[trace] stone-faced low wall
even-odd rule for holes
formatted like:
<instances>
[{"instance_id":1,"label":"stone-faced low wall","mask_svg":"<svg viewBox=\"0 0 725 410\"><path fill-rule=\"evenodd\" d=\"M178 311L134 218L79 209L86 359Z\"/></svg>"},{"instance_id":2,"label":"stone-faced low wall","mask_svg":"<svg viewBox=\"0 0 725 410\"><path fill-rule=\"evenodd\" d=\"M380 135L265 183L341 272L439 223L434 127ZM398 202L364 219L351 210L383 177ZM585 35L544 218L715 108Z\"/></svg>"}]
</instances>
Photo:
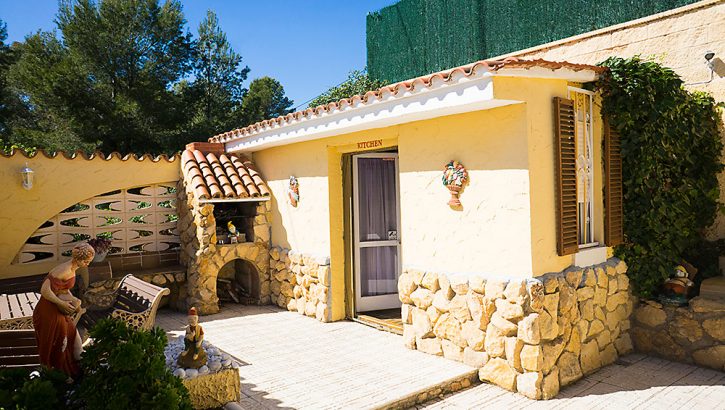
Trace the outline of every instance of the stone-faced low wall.
<instances>
[{"instance_id":1,"label":"stone-faced low wall","mask_svg":"<svg viewBox=\"0 0 725 410\"><path fill-rule=\"evenodd\" d=\"M691 300L688 307L664 306L656 302L650 301L642 301L636 309L633 318L632 338L637 351L645 353L654 354L668 359L697 364L703 366L725 371L725 302L720 302L699 297Z\"/></svg>"},{"instance_id":2,"label":"stone-faced low wall","mask_svg":"<svg viewBox=\"0 0 725 410\"><path fill-rule=\"evenodd\" d=\"M160 271L155 273L135 275L142 280L152 284L170 289L170 295L164 296L159 307L168 306L177 309L183 309L186 296L186 289L185 284L186 276L184 271L170 271L166 272ZM103 280L91 283L88 288L81 297L84 306L94 305L97 306L109 306L113 301L111 294L118 287L122 277L116 277L109 279Z\"/></svg>"},{"instance_id":3,"label":"stone-faced low wall","mask_svg":"<svg viewBox=\"0 0 725 410\"><path fill-rule=\"evenodd\" d=\"M283 308L316 318L323 322L331 322L331 294L330 290L331 276L329 258L297 253L292 250L276 247L270 249L270 270L272 302Z\"/></svg>"},{"instance_id":4,"label":"stone-faced low wall","mask_svg":"<svg viewBox=\"0 0 725 410\"><path fill-rule=\"evenodd\" d=\"M632 345L628 332L633 304L624 262L612 258L607 263L587 268L573 268L534 279L503 280L478 276L460 276L406 269L398 282L404 326L404 340L407 347L461 362L478 368L481 379L534 399L549 399L555 396L561 387L569 384L605 365L612 363L621 355L632 351Z\"/></svg>"}]
</instances>

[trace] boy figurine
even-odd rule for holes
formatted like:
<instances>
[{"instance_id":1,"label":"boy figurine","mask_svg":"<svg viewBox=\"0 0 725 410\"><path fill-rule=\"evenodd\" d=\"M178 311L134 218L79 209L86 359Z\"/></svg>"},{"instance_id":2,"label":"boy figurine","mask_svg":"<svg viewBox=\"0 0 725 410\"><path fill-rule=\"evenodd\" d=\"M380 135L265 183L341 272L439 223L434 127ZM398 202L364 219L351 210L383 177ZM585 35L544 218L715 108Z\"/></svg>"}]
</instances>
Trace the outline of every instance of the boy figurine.
<instances>
[{"instance_id":1,"label":"boy figurine","mask_svg":"<svg viewBox=\"0 0 725 410\"><path fill-rule=\"evenodd\" d=\"M199 368L207 363L207 356L205 351L202 346L204 334L202 327L198 323L198 316L195 307L191 307L188 312L188 324L184 339L184 350L180 355L178 361L179 366L183 368Z\"/></svg>"}]
</instances>

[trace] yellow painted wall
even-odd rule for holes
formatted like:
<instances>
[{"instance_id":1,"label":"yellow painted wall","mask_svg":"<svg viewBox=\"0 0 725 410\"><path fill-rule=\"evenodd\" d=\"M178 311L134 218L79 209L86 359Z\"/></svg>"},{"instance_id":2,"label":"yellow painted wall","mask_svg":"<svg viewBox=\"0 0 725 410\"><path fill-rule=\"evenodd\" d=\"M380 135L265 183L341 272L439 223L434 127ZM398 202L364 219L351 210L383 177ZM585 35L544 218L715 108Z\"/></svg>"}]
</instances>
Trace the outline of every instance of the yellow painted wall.
<instances>
[{"instance_id":1,"label":"yellow painted wall","mask_svg":"<svg viewBox=\"0 0 725 410\"><path fill-rule=\"evenodd\" d=\"M686 89L710 92L717 101L725 103L725 0L707 0L640 19L512 53L497 58L513 56L529 59L541 58L554 61L565 61L588 64L596 64L611 56L628 57L639 55L645 58L651 58L667 67L671 68L684 80ZM720 213L708 233L710 238L725 238L725 214ZM704 52L710 49L716 53L714 61L715 73L710 82L710 69L705 65ZM725 203L725 172L719 175L721 191L720 201ZM725 131L720 136L725 143ZM725 111L722 118L725 122Z\"/></svg>"},{"instance_id":2,"label":"yellow painted wall","mask_svg":"<svg viewBox=\"0 0 725 410\"><path fill-rule=\"evenodd\" d=\"M408 124L400 127L399 138L400 182L402 230L402 258L404 266L449 273L483 273L492 275L525 277L531 275L530 213L526 115L525 104L509 106ZM451 160L458 160L468 169L470 181L460 196L463 210L453 210L446 204L451 195L441 182L443 167Z\"/></svg>"},{"instance_id":3,"label":"yellow painted wall","mask_svg":"<svg viewBox=\"0 0 725 410\"><path fill-rule=\"evenodd\" d=\"M62 154L50 159L41 153L27 159L21 152L16 152L12 157L0 156L0 220L0 279L38 274L48 272L58 261L13 265L12 261L27 239L40 225L66 208L79 202L109 191L132 187L179 180L179 159L170 162L163 158L155 162L149 158L139 161L133 158L123 161L115 156L108 160L98 157L88 160L79 156L74 159L67 159ZM35 183L31 190L22 189L20 171L26 164L35 171Z\"/></svg>"},{"instance_id":4,"label":"yellow painted wall","mask_svg":"<svg viewBox=\"0 0 725 410\"><path fill-rule=\"evenodd\" d=\"M526 102L527 106L529 175L531 183L531 216L532 224L531 233L533 276L539 276L548 272L558 272L573 264L573 256L558 256L556 249L556 203L554 115L553 97L568 98L567 85L573 85L562 81L498 77L494 80L494 92L496 98L521 100ZM594 240L603 243L604 238L604 219L602 190L603 182L602 137L603 124L599 109L600 105L595 98L593 111L594 201L595 207ZM542 92L531 93L532 88Z\"/></svg>"}]
</instances>

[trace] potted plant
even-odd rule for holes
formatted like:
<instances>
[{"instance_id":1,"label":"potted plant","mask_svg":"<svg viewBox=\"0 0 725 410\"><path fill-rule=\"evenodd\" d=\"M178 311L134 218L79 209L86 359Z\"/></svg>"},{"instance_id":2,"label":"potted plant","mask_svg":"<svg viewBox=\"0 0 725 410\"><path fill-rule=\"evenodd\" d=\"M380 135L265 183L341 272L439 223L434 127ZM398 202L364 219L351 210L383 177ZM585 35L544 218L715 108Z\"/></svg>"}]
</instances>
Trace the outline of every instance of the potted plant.
<instances>
[{"instance_id":1,"label":"potted plant","mask_svg":"<svg viewBox=\"0 0 725 410\"><path fill-rule=\"evenodd\" d=\"M95 255L92 262L100 262L104 260L110 249L112 241L108 238L103 237L91 238L93 239L88 240L88 244L92 246L95 252Z\"/></svg>"},{"instance_id":2,"label":"potted plant","mask_svg":"<svg viewBox=\"0 0 725 410\"><path fill-rule=\"evenodd\" d=\"M468 180L468 174L464 166L457 161L451 161L445 166L442 178L443 185L447 187L451 195L448 205L452 207L457 207L461 205L461 203L458 197L463 186Z\"/></svg>"}]
</instances>

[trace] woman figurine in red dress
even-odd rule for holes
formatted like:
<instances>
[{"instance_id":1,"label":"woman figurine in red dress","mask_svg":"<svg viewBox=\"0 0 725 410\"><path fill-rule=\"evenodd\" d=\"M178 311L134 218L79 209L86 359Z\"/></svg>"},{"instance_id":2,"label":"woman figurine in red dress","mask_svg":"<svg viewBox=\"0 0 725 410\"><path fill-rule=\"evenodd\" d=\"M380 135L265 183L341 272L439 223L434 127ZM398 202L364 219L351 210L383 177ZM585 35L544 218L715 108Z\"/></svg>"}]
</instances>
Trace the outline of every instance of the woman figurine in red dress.
<instances>
[{"instance_id":1,"label":"woman figurine in red dress","mask_svg":"<svg viewBox=\"0 0 725 410\"><path fill-rule=\"evenodd\" d=\"M86 267L92 260L95 253L93 248L89 244L85 243L72 248L72 259L57 266L49 272L41 287L41 297L33 312L33 324L38 347L41 364L65 372L71 379L76 377L81 373L78 363L82 350L82 341L71 316L80 309L81 301L70 293L70 289L74 286L76 271L79 267Z\"/></svg>"}]
</instances>

